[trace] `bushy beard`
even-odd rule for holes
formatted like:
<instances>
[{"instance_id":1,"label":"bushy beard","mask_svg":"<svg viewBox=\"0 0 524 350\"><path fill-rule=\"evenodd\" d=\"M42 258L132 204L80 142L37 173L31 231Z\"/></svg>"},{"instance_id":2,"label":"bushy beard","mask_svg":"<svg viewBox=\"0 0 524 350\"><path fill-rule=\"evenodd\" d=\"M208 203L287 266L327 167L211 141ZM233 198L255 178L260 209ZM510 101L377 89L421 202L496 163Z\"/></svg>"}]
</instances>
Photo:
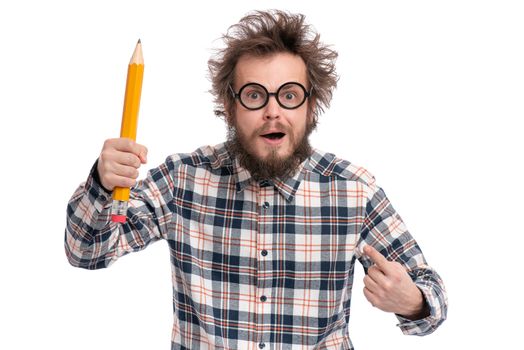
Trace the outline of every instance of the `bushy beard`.
<instances>
[{"instance_id":1,"label":"bushy beard","mask_svg":"<svg viewBox=\"0 0 524 350\"><path fill-rule=\"evenodd\" d=\"M268 156L263 160L250 152L249 141L245 136L238 132L237 126L228 123L228 131L227 135L228 149L233 158L238 158L240 165L249 172L255 181L270 180L278 179L283 180L293 176L302 162L311 155L312 151L308 138L314 128L313 124L307 123L305 132L301 139L296 144L291 132L286 132L287 137L290 137L290 142L295 146L292 154L284 158L279 156L277 148L272 149Z\"/></svg>"}]
</instances>

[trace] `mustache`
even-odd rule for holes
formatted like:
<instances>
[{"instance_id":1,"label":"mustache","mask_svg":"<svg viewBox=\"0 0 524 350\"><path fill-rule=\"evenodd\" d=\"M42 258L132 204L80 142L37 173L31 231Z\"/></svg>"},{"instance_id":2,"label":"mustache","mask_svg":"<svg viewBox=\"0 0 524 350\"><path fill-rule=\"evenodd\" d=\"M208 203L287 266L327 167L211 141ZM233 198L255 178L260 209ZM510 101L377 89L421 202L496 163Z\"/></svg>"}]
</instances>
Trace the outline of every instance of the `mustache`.
<instances>
[{"instance_id":1,"label":"mustache","mask_svg":"<svg viewBox=\"0 0 524 350\"><path fill-rule=\"evenodd\" d=\"M263 125L255 130L253 133L255 135L261 135L267 133L272 130L276 129L280 131L285 133L287 135L291 135L291 132L288 127L283 124L279 122L273 123L268 122Z\"/></svg>"}]
</instances>

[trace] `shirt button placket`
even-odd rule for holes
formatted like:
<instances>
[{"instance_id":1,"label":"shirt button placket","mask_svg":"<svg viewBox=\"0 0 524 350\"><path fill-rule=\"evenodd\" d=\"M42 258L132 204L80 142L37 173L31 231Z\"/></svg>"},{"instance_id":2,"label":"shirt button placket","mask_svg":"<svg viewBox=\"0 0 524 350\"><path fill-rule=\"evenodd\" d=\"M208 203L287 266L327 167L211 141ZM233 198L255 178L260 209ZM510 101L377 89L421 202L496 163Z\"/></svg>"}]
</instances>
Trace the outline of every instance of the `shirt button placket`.
<instances>
[{"instance_id":1,"label":"shirt button placket","mask_svg":"<svg viewBox=\"0 0 524 350\"><path fill-rule=\"evenodd\" d=\"M268 244L267 240L272 240L270 232L267 229L271 227L267 222L269 218L265 216L269 214L270 204L265 198L260 203L260 213L264 218L259 231L264 237L259 240L259 244L264 245ZM262 324L265 317L270 314L270 304L268 301L266 285L264 282L258 284L258 295L259 305L258 309L259 315L259 322ZM260 256L258 273L264 274L266 268L267 260L265 258L268 254L268 250L262 249L260 252ZM267 345L264 341L265 336L262 332L260 335L258 346L259 349L267 349Z\"/></svg>"}]
</instances>

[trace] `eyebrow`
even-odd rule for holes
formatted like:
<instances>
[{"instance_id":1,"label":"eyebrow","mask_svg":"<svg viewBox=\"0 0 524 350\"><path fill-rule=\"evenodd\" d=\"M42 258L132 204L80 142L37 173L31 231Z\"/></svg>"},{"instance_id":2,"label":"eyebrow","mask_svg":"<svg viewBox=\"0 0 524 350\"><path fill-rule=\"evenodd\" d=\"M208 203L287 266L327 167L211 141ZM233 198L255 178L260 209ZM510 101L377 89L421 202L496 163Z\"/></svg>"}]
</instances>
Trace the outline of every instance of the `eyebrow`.
<instances>
[{"instance_id":1,"label":"eyebrow","mask_svg":"<svg viewBox=\"0 0 524 350\"><path fill-rule=\"evenodd\" d=\"M298 79L296 80L289 80L280 84L274 91L275 92L281 87L289 83L293 83L295 82L300 84L304 86L309 93L309 91L306 85L311 85L308 83L303 83ZM252 84L252 83L261 85L269 91L270 91L266 85L256 81L248 81L238 85L241 87L242 87L248 84Z\"/></svg>"}]
</instances>

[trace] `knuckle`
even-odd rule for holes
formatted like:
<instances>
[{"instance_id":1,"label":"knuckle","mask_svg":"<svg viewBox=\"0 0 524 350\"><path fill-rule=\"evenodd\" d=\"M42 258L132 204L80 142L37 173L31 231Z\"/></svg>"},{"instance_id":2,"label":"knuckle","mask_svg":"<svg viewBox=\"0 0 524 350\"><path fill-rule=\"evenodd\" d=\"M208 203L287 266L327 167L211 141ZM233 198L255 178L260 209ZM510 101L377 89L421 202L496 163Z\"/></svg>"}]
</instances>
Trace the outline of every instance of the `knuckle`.
<instances>
[{"instance_id":1,"label":"knuckle","mask_svg":"<svg viewBox=\"0 0 524 350\"><path fill-rule=\"evenodd\" d=\"M383 286L384 291L389 292L394 289L394 284L390 281L386 281Z\"/></svg>"},{"instance_id":2,"label":"knuckle","mask_svg":"<svg viewBox=\"0 0 524 350\"><path fill-rule=\"evenodd\" d=\"M402 274L400 273L394 273L392 276L393 282L397 284L401 282L402 280Z\"/></svg>"},{"instance_id":3,"label":"knuckle","mask_svg":"<svg viewBox=\"0 0 524 350\"><path fill-rule=\"evenodd\" d=\"M107 150L108 149L112 149L116 147L114 146L118 143L118 139L117 139L111 138L113 139L106 139L104 142L103 149Z\"/></svg>"},{"instance_id":4,"label":"knuckle","mask_svg":"<svg viewBox=\"0 0 524 350\"><path fill-rule=\"evenodd\" d=\"M128 166L123 166L119 169L118 174L122 177L127 178L131 178L132 176L132 169Z\"/></svg>"},{"instance_id":5,"label":"knuckle","mask_svg":"<svg viewBox=\"0 0 524 350\"><path fill-rule=\"evenodd\" d=\"M101 162L105 162L107 157L108 153L107 149L104 147L101 152L99 158Z\"/></svg>"},{"instance_id":6,"label":"knuckle","mask_svg":"<svg viewBox=\"0 0 524 350\"><path fill-rule=\"evenodd\" d=\"M125 160L126 164L130 165L131 166L135 166L135 156L131 153L126 153Z\"/></svg>"},{"instance_id":7,"label":"knuckle","mask_svg":"<svg viewBox=\"0 0 524 350\"><path fill-rule=\"evenodd\" d=\"M128 171L128 177L131 178L136 179L138 176L138 171L134 168L129 168Z\"/></svg>"},{"instance_id":8,"label":"knuckle","mask_svg":"<svg viewBox=\"0 0 524 350\"><path fill-rule=\"evenodd\" d=\"M114 152L113 150L108 148L105 148L101 151L99 159L105 167L108 167L111 161L114 160Z\"/></svg>"},{"instance_id":9,"label":"knuckle","mask_svg":"<svg viewBox=\"0 0 524 350\"><path fill-rule=\"evenodd\" d=\"M135 144L135 142L131 139L127 138L123 139L125 140L125 144L128 149L132 150L134 148Z\"/></svg>"}]
</instances>

